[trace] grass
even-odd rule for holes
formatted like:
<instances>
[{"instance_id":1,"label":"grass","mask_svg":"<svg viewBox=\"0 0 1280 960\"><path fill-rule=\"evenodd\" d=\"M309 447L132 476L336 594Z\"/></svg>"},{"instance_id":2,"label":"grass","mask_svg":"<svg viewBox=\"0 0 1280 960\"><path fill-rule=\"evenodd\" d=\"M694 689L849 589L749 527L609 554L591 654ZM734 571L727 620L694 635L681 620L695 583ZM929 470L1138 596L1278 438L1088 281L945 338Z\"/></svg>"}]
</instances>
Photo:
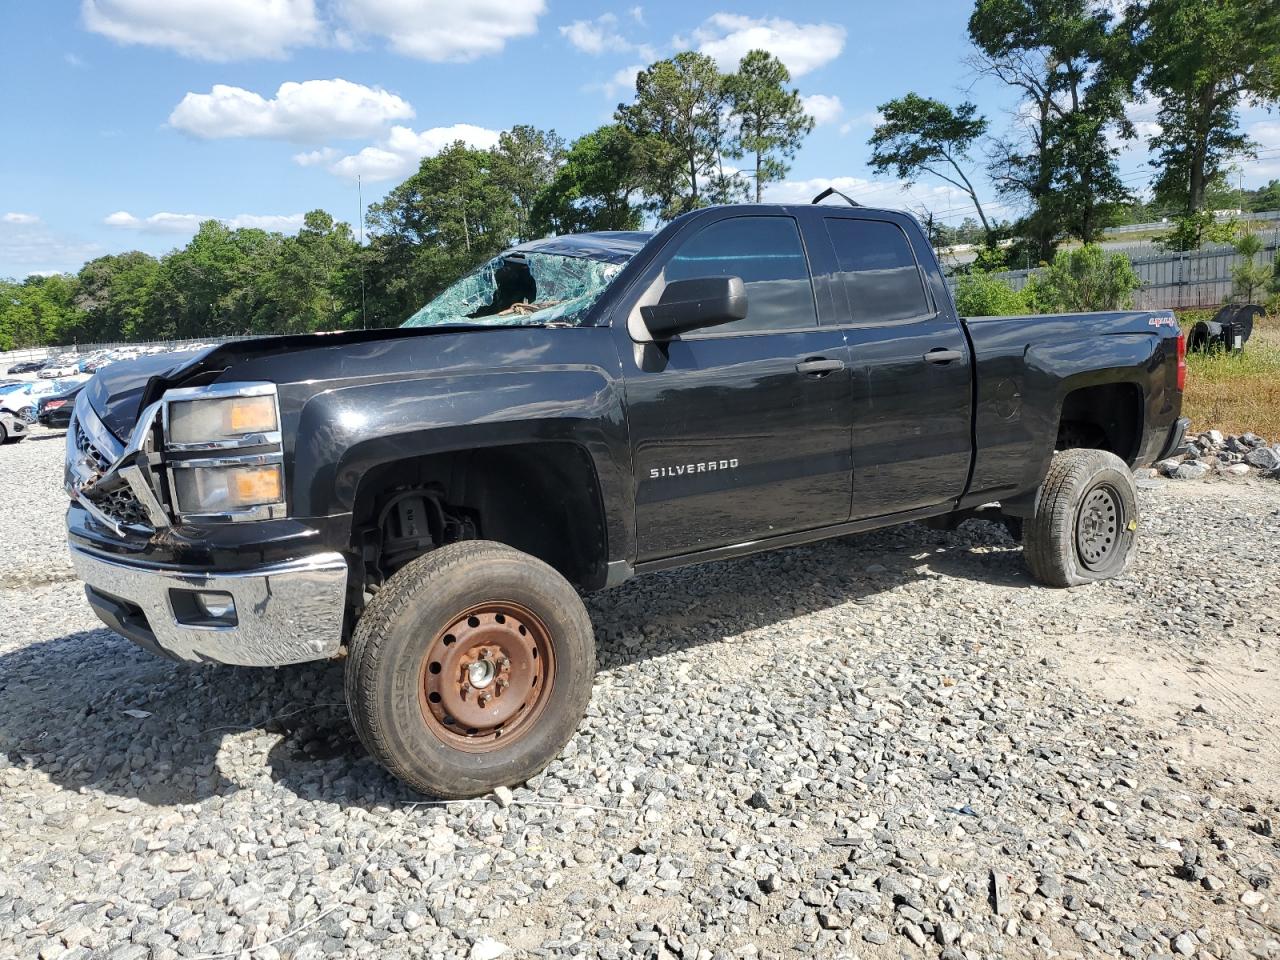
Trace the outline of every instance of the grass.
<instances>
[{"instance_id":1,"label":"grass","mask_svg":"<svg viewBox=\"0 0 1280 960\"><path fill-rule=\"evenodd\" d=\"M1182 413L1191 418L1193 430L1200 431L1215 428L1227 433L1254 432L1272 442L1280 442L1280 316L1273 315L1259 321L1242 353L1189 354L1187 380ZM1185 330L1201 316L1183 313L1180 317Z\"/></svg>"}]
</instances>

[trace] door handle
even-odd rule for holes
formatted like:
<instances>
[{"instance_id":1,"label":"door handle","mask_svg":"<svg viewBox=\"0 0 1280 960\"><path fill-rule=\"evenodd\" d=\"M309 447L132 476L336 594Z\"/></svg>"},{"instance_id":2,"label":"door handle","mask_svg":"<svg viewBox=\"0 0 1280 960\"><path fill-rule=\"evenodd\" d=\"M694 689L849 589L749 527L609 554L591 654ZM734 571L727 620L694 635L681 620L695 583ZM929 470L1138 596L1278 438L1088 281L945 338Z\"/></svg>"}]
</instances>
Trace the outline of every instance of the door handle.
<instances>
[{"instance_id":1,"label":"door handle","mask_svg":"<svg viewBox=\"0 0 1280 960\"><path fill-rule=\"evenodd\" d=\"M796 363L796 371L802 374L821 377L829 373L845 369L845 364L843 360L818 357Z\"/></svg>"},{"instance_id":2,"label":"door handle","mask_svg":"<svg viewBox=\"0 0 1280 960\"><path fill-rule=\"evenodd\" d=\"M945 364L962 359L963 355L961 351L950 349L940 348L936 348L923 355L923 360L929 363L936 364Z\"/></svg>"}]
</instances>

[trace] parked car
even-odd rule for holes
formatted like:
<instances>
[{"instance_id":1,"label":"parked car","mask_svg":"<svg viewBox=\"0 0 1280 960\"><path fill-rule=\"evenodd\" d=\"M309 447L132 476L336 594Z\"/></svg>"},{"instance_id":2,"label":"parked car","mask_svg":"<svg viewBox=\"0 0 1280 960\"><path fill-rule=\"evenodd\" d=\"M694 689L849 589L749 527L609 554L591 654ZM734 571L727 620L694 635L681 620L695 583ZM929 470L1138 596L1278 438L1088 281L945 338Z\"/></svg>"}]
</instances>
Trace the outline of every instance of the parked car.
<instances>
[{"instance_id":1,"label":"parked car","mask_svg":"<svg viewBox=\"0 0 1280 960\"><path fill-rule=\"evenodd\" d=\"M79 360L74 354L67 354L47 362L37 373L37 377L41 379L54 379L74 376L81 372L79 368Z\"/></svg>"},{"instance_id":2,"label":"parked car","mask_svg":"<svg viewBox=\"0 0 1280 960\"><path fill-rule=\"evenodd\" d=\"M44 364L46 360L32 360L28 361L23 361L13 365L6 371L10 374L19 374L35 372L39 370Z\"/></svg>"},{"instance_id":3,"label":"parked car","mask_svg":"<svg viewBox=\"0 0 1280 960\"><path fill-rule=\"evenodd\" d=\"M28 425L14 414L6 410L0 410L0 444L21 442L27 436Z\"/></svg>"},{"instance_id":4,"label":"parked car","mask_svg":"<svg viewBox=\"0 0 1280 960\"><path fill-rule=\"evenodd\" d=\"M0 409L14 413L28 423L36 422L39 401L44 398L64 395L82 384L90 378L81 376L59 380L38 381L22 384L16 389L0 396Z\"/></svg>"},{"instance_id":5,"label":"parked car","mask_svg":"<svg viewBox=\"0 0 1280 960\"><path fill-rule=\"evenodd\" d=\"M440 797L472 796L529 778L553 758L574 731L590 696L596 665L593 629L579 593L617 585L636 575L915 521L946 527L985 514L1021 530L1031 574L1060 588L1118 576L1135 555L1139 516L1131 468L1167 456L1183 442L1184 343L1172 313L1128 310L1070 315L960 318L921 226L908 214L855 207L746 205L697 209L656 232L608 232L537 240L509 250L441 293L399 328L259 339L116 364L97 375L75 404L66 466L70 552L92 608L108 626L146 648L178 660L268 666L345 656L346 696L356 731L372 755L413 788Z\"/></svg>"},{"instance_id":6,"label":"parked car","mask_svg":"<svg viewBox=\"0 0 1280 960\"><path fill-rule=\"evenodd\" d=\"M68 427L75 400L83 389L87 381L71 382L59 381L68 387L64 392L58 392L38 398L36 405L36 418L40 424L48 428L63 429Z\"/></svg>"}]
</instances>

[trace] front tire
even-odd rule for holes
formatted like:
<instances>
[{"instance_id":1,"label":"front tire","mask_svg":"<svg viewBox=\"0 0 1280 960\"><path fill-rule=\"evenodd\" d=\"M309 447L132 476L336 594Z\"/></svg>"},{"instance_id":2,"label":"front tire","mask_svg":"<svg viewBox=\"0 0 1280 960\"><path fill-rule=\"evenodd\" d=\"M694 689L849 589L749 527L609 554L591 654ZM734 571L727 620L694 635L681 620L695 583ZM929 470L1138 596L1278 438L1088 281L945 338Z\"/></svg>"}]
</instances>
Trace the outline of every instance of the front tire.
<instances>
[{"instance_id":1,"label":"front tire","mask_svg":"<svg viewBox=\"0 0 1280 960\"><path fill-rule=\"evenodd\" d=\"M467 798L528 780L556 756L578 726L590 696L596 665L594 637L588 614L577 592L558 572L536 558L492 541L467 541L444 546L409 563L386 582L366 608L351 639L345 674L346 698L355 729L365 747L390 772L420 793L448 799Z\"/></svg>"},{"instance_id":2,"label":"front tire","mask_svg":"<svg viewBox=\"0 0 1280 960\"><path fill-rule=\"evenodd\" d=\"M1071 449L1055 454L1040 489L1034 516L1024 526L1025 556L1032 575L1043 584L1056 587L1069 587L1115 577L1128 568L1137 547L1138 506L1132 474L1125 462L1110 452L1092 449Z\"/></svg>"}]
</instances>

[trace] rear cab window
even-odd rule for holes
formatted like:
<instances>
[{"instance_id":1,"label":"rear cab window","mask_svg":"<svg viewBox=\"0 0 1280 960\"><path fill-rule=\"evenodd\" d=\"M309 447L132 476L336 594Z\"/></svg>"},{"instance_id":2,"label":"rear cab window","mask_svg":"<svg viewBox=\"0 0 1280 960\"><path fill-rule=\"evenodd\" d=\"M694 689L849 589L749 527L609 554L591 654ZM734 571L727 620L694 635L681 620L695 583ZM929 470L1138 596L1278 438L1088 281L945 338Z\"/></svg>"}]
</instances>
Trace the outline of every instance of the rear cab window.
<instances>
[{"instance_id":1,"label":"rear cab window","mask_svg":"<svg viewBox=\"0 0 1280 960\"><path fill-rule=\"evenodd\" d=\"M849 322L855 325L876 325L908 322L932 316L934 311L925 289L924 280L906 235L896 224L881 220L825 217L826 230L833 246L838 268L836 278L843 288L848 302Z\"/></svg>"}]
</instances>

